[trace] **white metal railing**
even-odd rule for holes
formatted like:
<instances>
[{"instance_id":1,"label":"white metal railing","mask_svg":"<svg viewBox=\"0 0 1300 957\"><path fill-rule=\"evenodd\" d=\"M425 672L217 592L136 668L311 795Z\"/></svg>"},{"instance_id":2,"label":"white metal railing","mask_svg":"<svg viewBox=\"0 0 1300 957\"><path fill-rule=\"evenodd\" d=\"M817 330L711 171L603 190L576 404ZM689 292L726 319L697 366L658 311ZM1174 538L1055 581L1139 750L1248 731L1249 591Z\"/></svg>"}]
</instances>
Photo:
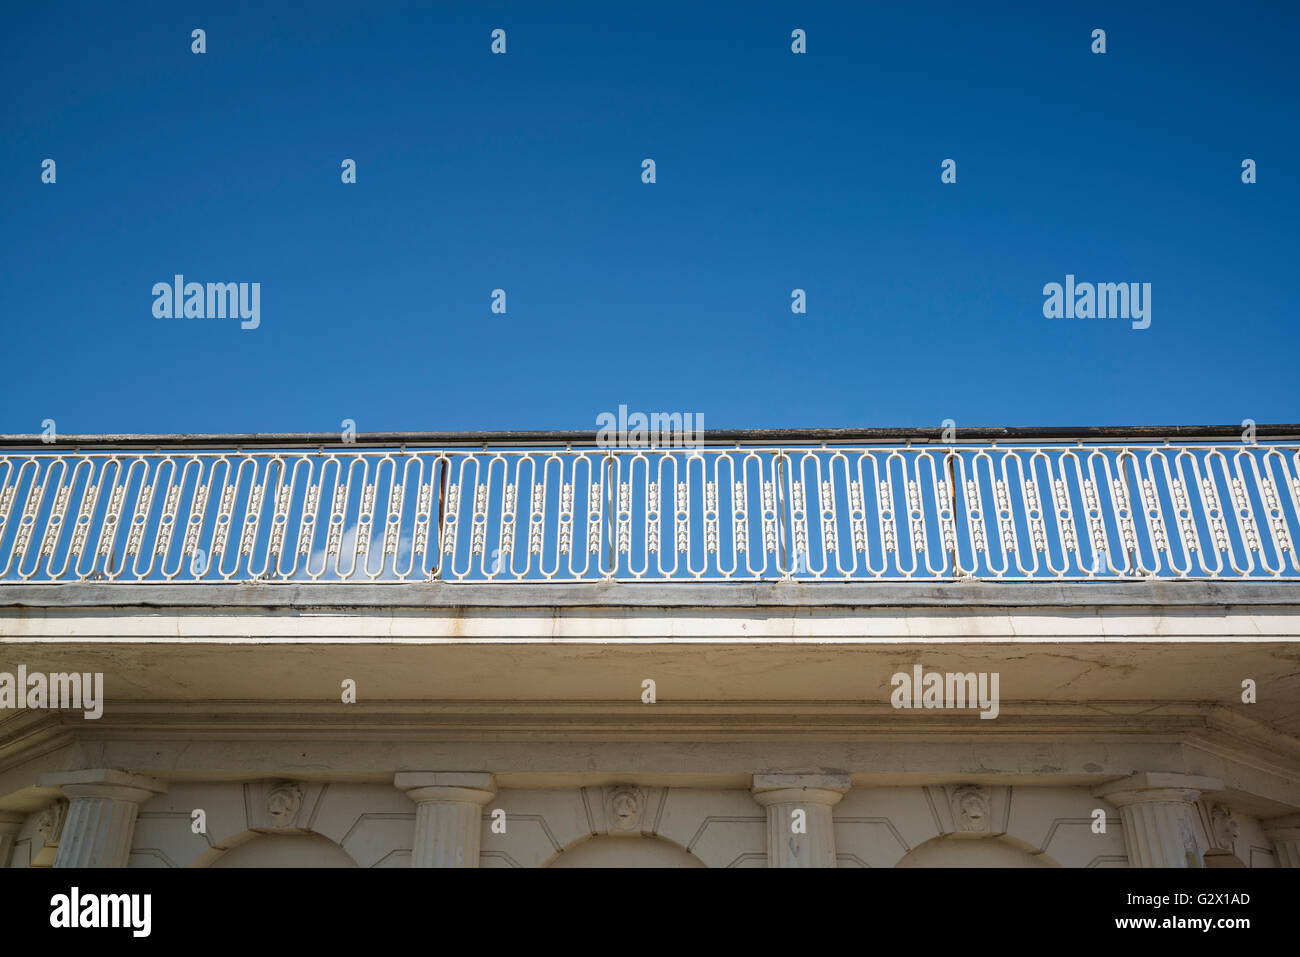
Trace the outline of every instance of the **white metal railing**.
<instances>
[{"instance_id":1,"label":"white metal railing","mask_svg":"<svg viewBox=\"0 0 1300 957\"><path fill-rule=\"evenodd\" d=\"M1075 444L733 446L665 450L578 448L416 449L390 448L44 451L34 448L0 455L0 585L19 582L443 581L447 582L864 580L1299 579L1300 446L1293 444Z\"/></svg>"}]
</instances>

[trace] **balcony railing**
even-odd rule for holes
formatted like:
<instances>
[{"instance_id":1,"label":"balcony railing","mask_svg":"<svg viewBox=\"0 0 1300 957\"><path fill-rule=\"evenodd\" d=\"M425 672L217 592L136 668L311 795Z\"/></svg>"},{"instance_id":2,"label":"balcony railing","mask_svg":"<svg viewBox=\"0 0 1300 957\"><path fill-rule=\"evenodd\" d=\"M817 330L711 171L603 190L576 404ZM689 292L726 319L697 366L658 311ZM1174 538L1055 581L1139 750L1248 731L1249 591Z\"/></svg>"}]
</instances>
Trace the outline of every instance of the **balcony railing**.
<instances>
[{"instance_id":1,"label":"balcony railing","mask_svg":"<svg viewBox=\"0 0 1300 957\"><path fill-rule=\"evenodd\" d=\"M0 436L0 584L78 581L135 582L372 582L746 581L1250 579L1299 580L1300 451L1294 426L1260 427L1256 443L1232 441L1218 430L1084 430L1052 436L1044 430L971 430L946 446L933 431L712 433L703 448L597 448L594 435L359 436L352 445L324 436L75 436L44 446L37 437Z\"/></svg>"}]
</instances>

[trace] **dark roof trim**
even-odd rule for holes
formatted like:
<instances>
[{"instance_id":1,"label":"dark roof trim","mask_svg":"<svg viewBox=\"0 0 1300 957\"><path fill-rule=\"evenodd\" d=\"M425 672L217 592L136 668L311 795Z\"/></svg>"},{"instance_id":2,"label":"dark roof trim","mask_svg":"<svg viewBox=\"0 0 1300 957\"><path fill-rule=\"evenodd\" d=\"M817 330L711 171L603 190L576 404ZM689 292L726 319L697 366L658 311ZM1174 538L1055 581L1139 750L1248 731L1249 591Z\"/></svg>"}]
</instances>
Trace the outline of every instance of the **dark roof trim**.
<instances>
[{"instance_id":1,"label":"dark roof trim","mask_svg":"<svg viewBox=\"0 0 1300 957\"><path fill-rule=\"evenodd\" d=\"M40 435L0 434L0 448L64 449L197 447L201 448L384 447L408 447L595 446L596 428L585 430L449 432L389 432L355 433L355 442L345 443L339 433L127 434L57 435L55 442L43 442ZM955 445L996 442L1017 443L1241 442L1243 430L1239 425L1203 426L1176 426L994 427L957 427ZM711 445L901 444L905 443L947 445L942 428L703 429L703 445ZM1300 441L1300 424L1256 425L1256 437L1261 440Z\"/></svg>"}]
</instances>

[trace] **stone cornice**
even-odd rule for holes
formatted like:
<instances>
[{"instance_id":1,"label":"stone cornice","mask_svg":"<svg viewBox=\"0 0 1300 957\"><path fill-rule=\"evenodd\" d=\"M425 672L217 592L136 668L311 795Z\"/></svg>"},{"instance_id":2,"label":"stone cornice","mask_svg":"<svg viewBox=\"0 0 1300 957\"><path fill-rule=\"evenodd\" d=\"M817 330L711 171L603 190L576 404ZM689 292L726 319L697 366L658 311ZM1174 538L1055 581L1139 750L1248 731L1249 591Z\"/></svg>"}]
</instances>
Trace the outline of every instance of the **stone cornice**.
<instances>
[{"instance_id":1,"label":"stone cornice","mask_svg":"<svg viewBox=\"0 0 1300 957\"><path fill-rule=\"evenodd\" d=\"M56 730L63 739L87 742L159 737L193 740L272 739L286 735L317 739L506 739L524 736L538 740L693 739L697 740L840 739L870 735L879 740L911 741L932 735L983 740L1023 736L1094 737L1101 734L1178 739L1194 731L1202 738L1215 734L1211 719L1215 706L1194 702L1166 702L1155 706L1149 701L1089 703L1003 701L997 721L981 721L974 712L893 710L887 703L788 701L660 701L652 710L637 701L455 699L451 700L367 701L345 707L329 701L117 701L99 720L88 722L57 711L27 712L21 727L0 725L0 753ZM1300 757L1296 740L1258 725L1273 751ZM1242 718L1233 729L1239 735L1254 723Z\"/></svg>"}]
</instances>

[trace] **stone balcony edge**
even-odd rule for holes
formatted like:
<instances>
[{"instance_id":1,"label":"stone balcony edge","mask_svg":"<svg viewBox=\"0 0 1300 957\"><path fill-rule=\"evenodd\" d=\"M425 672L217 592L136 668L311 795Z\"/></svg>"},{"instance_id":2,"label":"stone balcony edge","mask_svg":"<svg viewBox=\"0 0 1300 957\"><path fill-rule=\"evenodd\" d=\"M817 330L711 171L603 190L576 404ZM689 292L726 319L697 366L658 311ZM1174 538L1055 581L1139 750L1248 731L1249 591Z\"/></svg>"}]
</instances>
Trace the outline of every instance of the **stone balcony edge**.
<instances>
[{"instance_id":1,"label":"stone balcony edge","mask_svg":"<svg viewBox=\"0 0 1300 957\"><path fill-rule=\"evenodd\" d=\"M1171 607L1288 606L1300 608L1300 581L1216 581L1144 580L1127 582L822 582L812 583L582 582L501 584L432 582L372 583L341 582L211 583L156 584L79 582L0 585L0 607L60 608L67 607L447 608L501 607L524 608L637 607L996 607Z\"/></svg>"}]
</instances>

